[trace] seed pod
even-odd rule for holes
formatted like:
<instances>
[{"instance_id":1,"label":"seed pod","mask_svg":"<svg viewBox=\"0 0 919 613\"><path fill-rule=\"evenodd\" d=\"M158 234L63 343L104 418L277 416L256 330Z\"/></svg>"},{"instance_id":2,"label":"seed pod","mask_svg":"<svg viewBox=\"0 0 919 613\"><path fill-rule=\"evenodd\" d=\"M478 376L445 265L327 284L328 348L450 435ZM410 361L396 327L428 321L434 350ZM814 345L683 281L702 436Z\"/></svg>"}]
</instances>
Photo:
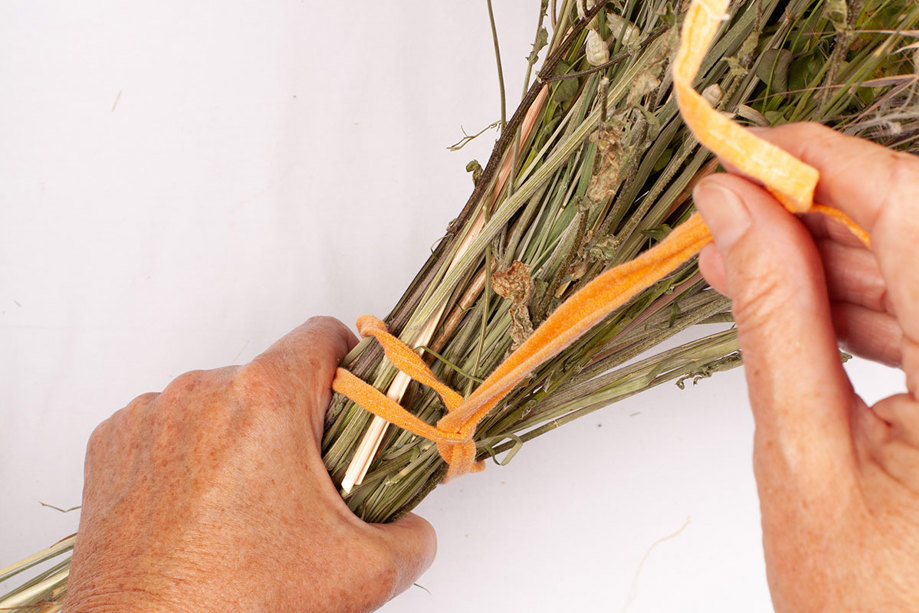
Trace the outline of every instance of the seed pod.
<instances>
[{"instance_id":1,"label":"seed pod","mask_svg":"<svg viewBox=\"0 0 919 613\"><path fill-rule=\"evenodd\" d=\"M591 29L588 33L585 46L586 58L589 64L593 66L598 66L607 62L610 58L609 49L606 42L596 29Z\"/></svg>"},{"instance_id":2,"label":"seed pod","mask_svg":"<svg viewBox=\"0 0 919 613\"><path fill-rule=\"evenodd\" d=\"M620 16L614 13L607 13L607 25L614 39L621 39L623 46L629 46L637 44L641 36L641 31L637 26Z\"/></svg>"},{"instance_id":3,"label":"seed pod","mask_svg":"<svg viewBox=\"0 0 919 613\"><path fill-rule=\"evenodd\" d=\"M717 107L723 99L724 93L719 84L713 83L704 89L701 94L703 98L713 107Z\"/></svg>"}]
</instances>

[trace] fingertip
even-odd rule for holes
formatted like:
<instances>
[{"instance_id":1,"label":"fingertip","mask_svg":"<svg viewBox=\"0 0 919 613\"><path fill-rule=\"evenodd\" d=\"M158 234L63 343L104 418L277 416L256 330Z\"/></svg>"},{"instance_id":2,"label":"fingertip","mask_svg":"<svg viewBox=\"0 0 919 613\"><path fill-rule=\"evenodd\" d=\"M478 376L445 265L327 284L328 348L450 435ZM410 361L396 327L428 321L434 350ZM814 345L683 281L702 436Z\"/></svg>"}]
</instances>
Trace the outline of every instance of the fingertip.
<instances>
[{"instance_id":1,"label":"fingertip","mask_svg":"<svg viewBox=\"0 0 919 613\"><path fill-rule=\"evenodd\" d=\"M719 174L704 178L694 187L693 194L695 205L712 234L715 243L721 253L726 253L750 228L752 221L743 198L737 189L738 185L727 175Z\"/></svg>"},{"instance_id":2,"label":"fingertip","mask_svg":"<svg viewBox=\"0 0 919 613\"><path fill-rule=\"evenodd\" d=\"M418 565L417 575L421 574L429 568L435 559L437 550L437 539L436 532L432 524L422 517L413 513L408 513L390 525L398 531L402 531L409 535L417 543Z\"/></svg>"},{"instance_id":3,"label":"fingertip","mask_svg":"<svg viewBox=\"0 0 919 613\"><path fill-rule=\"evenodd\" d=\"M414 513L409 513L392 523L373 525L382 536L396 573L393 595L399 593L409 588L432 564L436 554L437 546L436 534L432 525L424 519Z\"/></svg>"},{"instance_id":4,"label":"fingertip","mask_svg":"<svg viewBox=\"0 0 919 613\"><path fill-rule=\"evenodd\" d=\"M319 330L328 334L332 337L341 340L345 349L342 353L342 357L356 345L360 341L357 337L345 324L335 317L327 316L311 316L301 327L310 330Z\"/></svg>"}]
</instances>

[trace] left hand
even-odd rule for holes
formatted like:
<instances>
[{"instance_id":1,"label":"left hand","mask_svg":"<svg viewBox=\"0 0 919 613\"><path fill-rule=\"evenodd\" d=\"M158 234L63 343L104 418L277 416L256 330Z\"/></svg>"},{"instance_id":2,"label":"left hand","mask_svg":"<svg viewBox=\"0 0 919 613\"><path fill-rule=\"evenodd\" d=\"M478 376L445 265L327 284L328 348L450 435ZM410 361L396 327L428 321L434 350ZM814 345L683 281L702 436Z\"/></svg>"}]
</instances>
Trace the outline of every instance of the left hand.
<instances>
[{"instance_id":1,"label":"left hand","mask_svg":"<svg viewBox=\"0 0 919 613\"><path fill-rule=\"evenodd\" d=\"M339 496L319 456L324 417L337 364L357 341L344 325L332 318L313 318L286 336L246 366L184 373L161 393L142 395L95 428L87 448L82 514L72 566L66 610L275 611L357 611L374 609L407 588L432 562L436 548L434 531L426 521L411 514L389 525L366 524L353 515Z\"/></svg>"}]
</instances>

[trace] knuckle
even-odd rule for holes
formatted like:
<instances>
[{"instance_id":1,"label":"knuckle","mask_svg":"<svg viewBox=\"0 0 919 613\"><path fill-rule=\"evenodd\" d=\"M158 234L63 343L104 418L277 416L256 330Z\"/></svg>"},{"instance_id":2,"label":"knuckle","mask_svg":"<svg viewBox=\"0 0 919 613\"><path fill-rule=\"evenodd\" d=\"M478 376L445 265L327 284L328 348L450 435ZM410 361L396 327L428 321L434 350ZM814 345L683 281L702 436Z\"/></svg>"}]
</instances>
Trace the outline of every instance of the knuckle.
<instances>
[{"instance_id":1,"label":"knuckle","mask_svg":"<svg viewBox=\"0 0 919 613\"><path fill-rule=\"evenodd\" d=\"M146 393L136 397L123 408L115 412L108 418L97 425L89 437L87 444L87 458L98 456L114 445L118 444L138 430L144 422L150 408L160 394L154 393Z\"/></svg>"},{"instance_id":2,"label":"knuckle","mask_svg":"<svg viewBox=\"0 0 919 613\"><path fill-rule=\"evenodd\" d=\"M902 151L886 150L889 156L888 175L886 183L886 191L878 214L882 215L890 210L897 219L891 220L894 226L899 228L914 218L914 199L916 195L916 186L919 182L919 157Z\"/></svg>"},{"instance_id":3,"label":"knuckle","mask_svg":"<svg viewBox=\"0 0 919 613\"><path fill-rule=\"evenodd\" d=\"M248 404L254 403L259 404L274 404L280 401L280 394L278 390L278 376L275 366L267 359L257 358L248 364L236 368L231 380L229 391L235 400Z\"/></svg>"},{"instance_id":4,"label":"knuckle","mask_svg":"<svg viewBox=\"0 0 919 613\"><path fill-rule=\"evenodd\" d=\"M745 275L744 281L733 297L733 304L732 309L738 325L749 329L767 327L792 301L791 290L780 281L781 277L770 267L755 274Z\"/></svg>"},{"instance_id":5,"label":"knuckle","mask_svg":"<svg viewBox=\"0 0 919 613\"><path fill-rule=\"evenodd\" d=\"M344 324L336 318L324 315L316 315L308 318L306 324L311 327L325 328L332 329L344 327Z\"/></svg>"},{"instance_id":6,"label":"knuckle","mask_svg":"<svg viewBox=\"0 0 919 613\"><path fill-rule=\"evenodd\" d=\"M913 186L919 173L919 158L914 154L896 150L888 150L891 157L891 185L903 187L905 185Z\"/></svg>"},{"instance_id":7,"label":"knuckle","mask_svg":"<svg viewBox=\"0 0 919 613\"><path fill-rule=\"evenodd\" d=\"M168 403L174 402L178 399L185 397L192 393L204 383L206 377L207 371L199 370L195 370L181 374L168 384L160 395L161 401Z\"/></svg>"},{"instance_id":8,"label":"knuckle","mask_svg":"<svg viewBox=\"0 0 919 613\"><path fill-rule=\"evenodd\" d=\"M800 131L802 136L814 139L819 139L824 140L834 134L833 130L819 123L811 121L806 121L795 125L796 129Z\"/></svg>"},{"instance_id":9,"label":"knuckle","mask_svg":"<svg viewBox=\"0 0 919 613\"><path fill-rule=\"evenodd\" d=\"M313 325L320 326L327 324L331 321L335 321L333 317L322 315L315 315L308 318L305 323L309 325Z\"/></svg>"},{"instance_id":10,"label":"knuckle","mask_svg":"<svg viewBox=\"0 0 919 613\"><path fill-rule=\"evenodd\" d=\"M125 410L135 410L144 408L150 406L155 401L156 401L160 394L155 392L148 392L137 396L132 400L131 400L125 408Z\"/></svg>"},{"instance_id":11,"label":"knuckle","mask_svg":"<svg viewBox=\"0 0 919 613\"><path fill-rule=\"evenodd\" d=\"M886 284L880 283L875 286L870 287L865 290L865 299L868 306L877 311L884 312L896 318L896 316L893 310L893 303L888 291Z\"/></svg>"},{"instance_id":12,"label":"knuckle","mask_svg":"<svg viewBox=\"0 0 919 613\"><path fill-rule=\"evenodd\" d=\"M789 127L797 132L795 135L800 143L801 157L806 160L813 159L820 159L822 151L833 150L835 139L839 138L838 133L823 125L815 122L804 122L799 124L794 124Z\"/></svg>"},{"instance_id":13,"label":"knuckle","mask_svg":"<svg viewBox=\"0 0 919 613\"><path fill-rule=\"evenodd\" d=\"M349 328L337 318L329 316L314 316L306 321L305 328L310 330L325 342L335 345L343 343L345 352L353 344L358 342Z\"/></svg>"},{"instance_id":14,"label":"knuckle","mask_svg":"<svg viewBox=\"0 0 919 613\"><path fill-rule=\"evenodd\" d=\"M99 465L104 463L103 459L105 455L109 439L109 420L105 420L96 426L92 432L87 442L84 460L83 472L85 485L84 490L93 482L91 478L95 473Z\"/></svg>"},{"instance_id":15,"label":"knuckle","mask_svg":"<svg viewBox=\"0 0 919 613\"><path fill-rule=\"evenodd\" d=\"M831 129L822 124L811 121L806 121L801 123L791 124L788 128L795 131L795 136L800 143L802 157L806 160L820 157L820 152L832 149L833 144L839 135Z\"/></svg>"},{"instance_id":16,"label":"knuckle","mask_svg":"<svg viewBox=\"0 0 919 613\"><path fill-rule=\"evenodd\" d=\"M803 151L810 153L814 153L830 149L838 143L839 133L824 125L816 122L804 122L796 126L799 132L798 136L801 140Z\"/></svg>"},{"instance_id":17,"label":"knuckle","mask_svg":"<svg viewBox=\"0 0 919 613\"><path fill-rule=\"evenodd\" d=\"M112 429L111 418L103 421L96 426L91 433L87 443L87 457L96 456L105 449L110 438Z\"/></svg>"},{"instance_id":18,"label":"knuckle","mask_svg":"<svg viewBox=\"0 0 919 613\"><path fill-rule=\"evenodd\" d=\"M181 374L166 386L148 412L151 426L159 430L166 430L186 424L198 424L221 418L227 408L226 377L221 368L216 370L196 370Z\"/></svg>"}]
</instances>

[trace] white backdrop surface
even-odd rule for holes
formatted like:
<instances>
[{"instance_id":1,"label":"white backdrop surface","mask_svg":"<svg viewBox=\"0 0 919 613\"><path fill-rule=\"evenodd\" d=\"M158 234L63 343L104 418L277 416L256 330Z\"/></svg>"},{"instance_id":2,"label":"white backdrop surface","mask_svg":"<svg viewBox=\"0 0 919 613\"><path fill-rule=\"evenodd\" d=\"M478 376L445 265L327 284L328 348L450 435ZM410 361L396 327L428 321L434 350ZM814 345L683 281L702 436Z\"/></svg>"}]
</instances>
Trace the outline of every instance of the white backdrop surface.
<instances>
[{"instance_id":1,"label":"white backdrop surface","mask_svg":"<svg viewBox=\"0 0 919 613\"><path fill-rule=\"evenodd\" d=\"M498 95L485 2L133 2L8 0L0 5L0 412L0 567L75 531L79 512L64 515L39 505L39 500L66 508L80 503L84 443L95 425L141 392L161 389L180 372L247 361L311 314L332 314L350 325L360 313L386 315L472 189L464 164L474 157L484 163L495 136L490 131L458 154L445 147L498 116ZM386 606L385 611L769 611L752 466L752 423L740 370L680 391L671 384L615 405L526 445L513 462L439 488L418 509L439 531L439 558L415 587ZM511 109L518 99L538 1L496 2ZM854 359L847 368L868 401L903 388L900 373ZM682 533L648 549L687 523Z\"/></svg>"}]
</instances>

